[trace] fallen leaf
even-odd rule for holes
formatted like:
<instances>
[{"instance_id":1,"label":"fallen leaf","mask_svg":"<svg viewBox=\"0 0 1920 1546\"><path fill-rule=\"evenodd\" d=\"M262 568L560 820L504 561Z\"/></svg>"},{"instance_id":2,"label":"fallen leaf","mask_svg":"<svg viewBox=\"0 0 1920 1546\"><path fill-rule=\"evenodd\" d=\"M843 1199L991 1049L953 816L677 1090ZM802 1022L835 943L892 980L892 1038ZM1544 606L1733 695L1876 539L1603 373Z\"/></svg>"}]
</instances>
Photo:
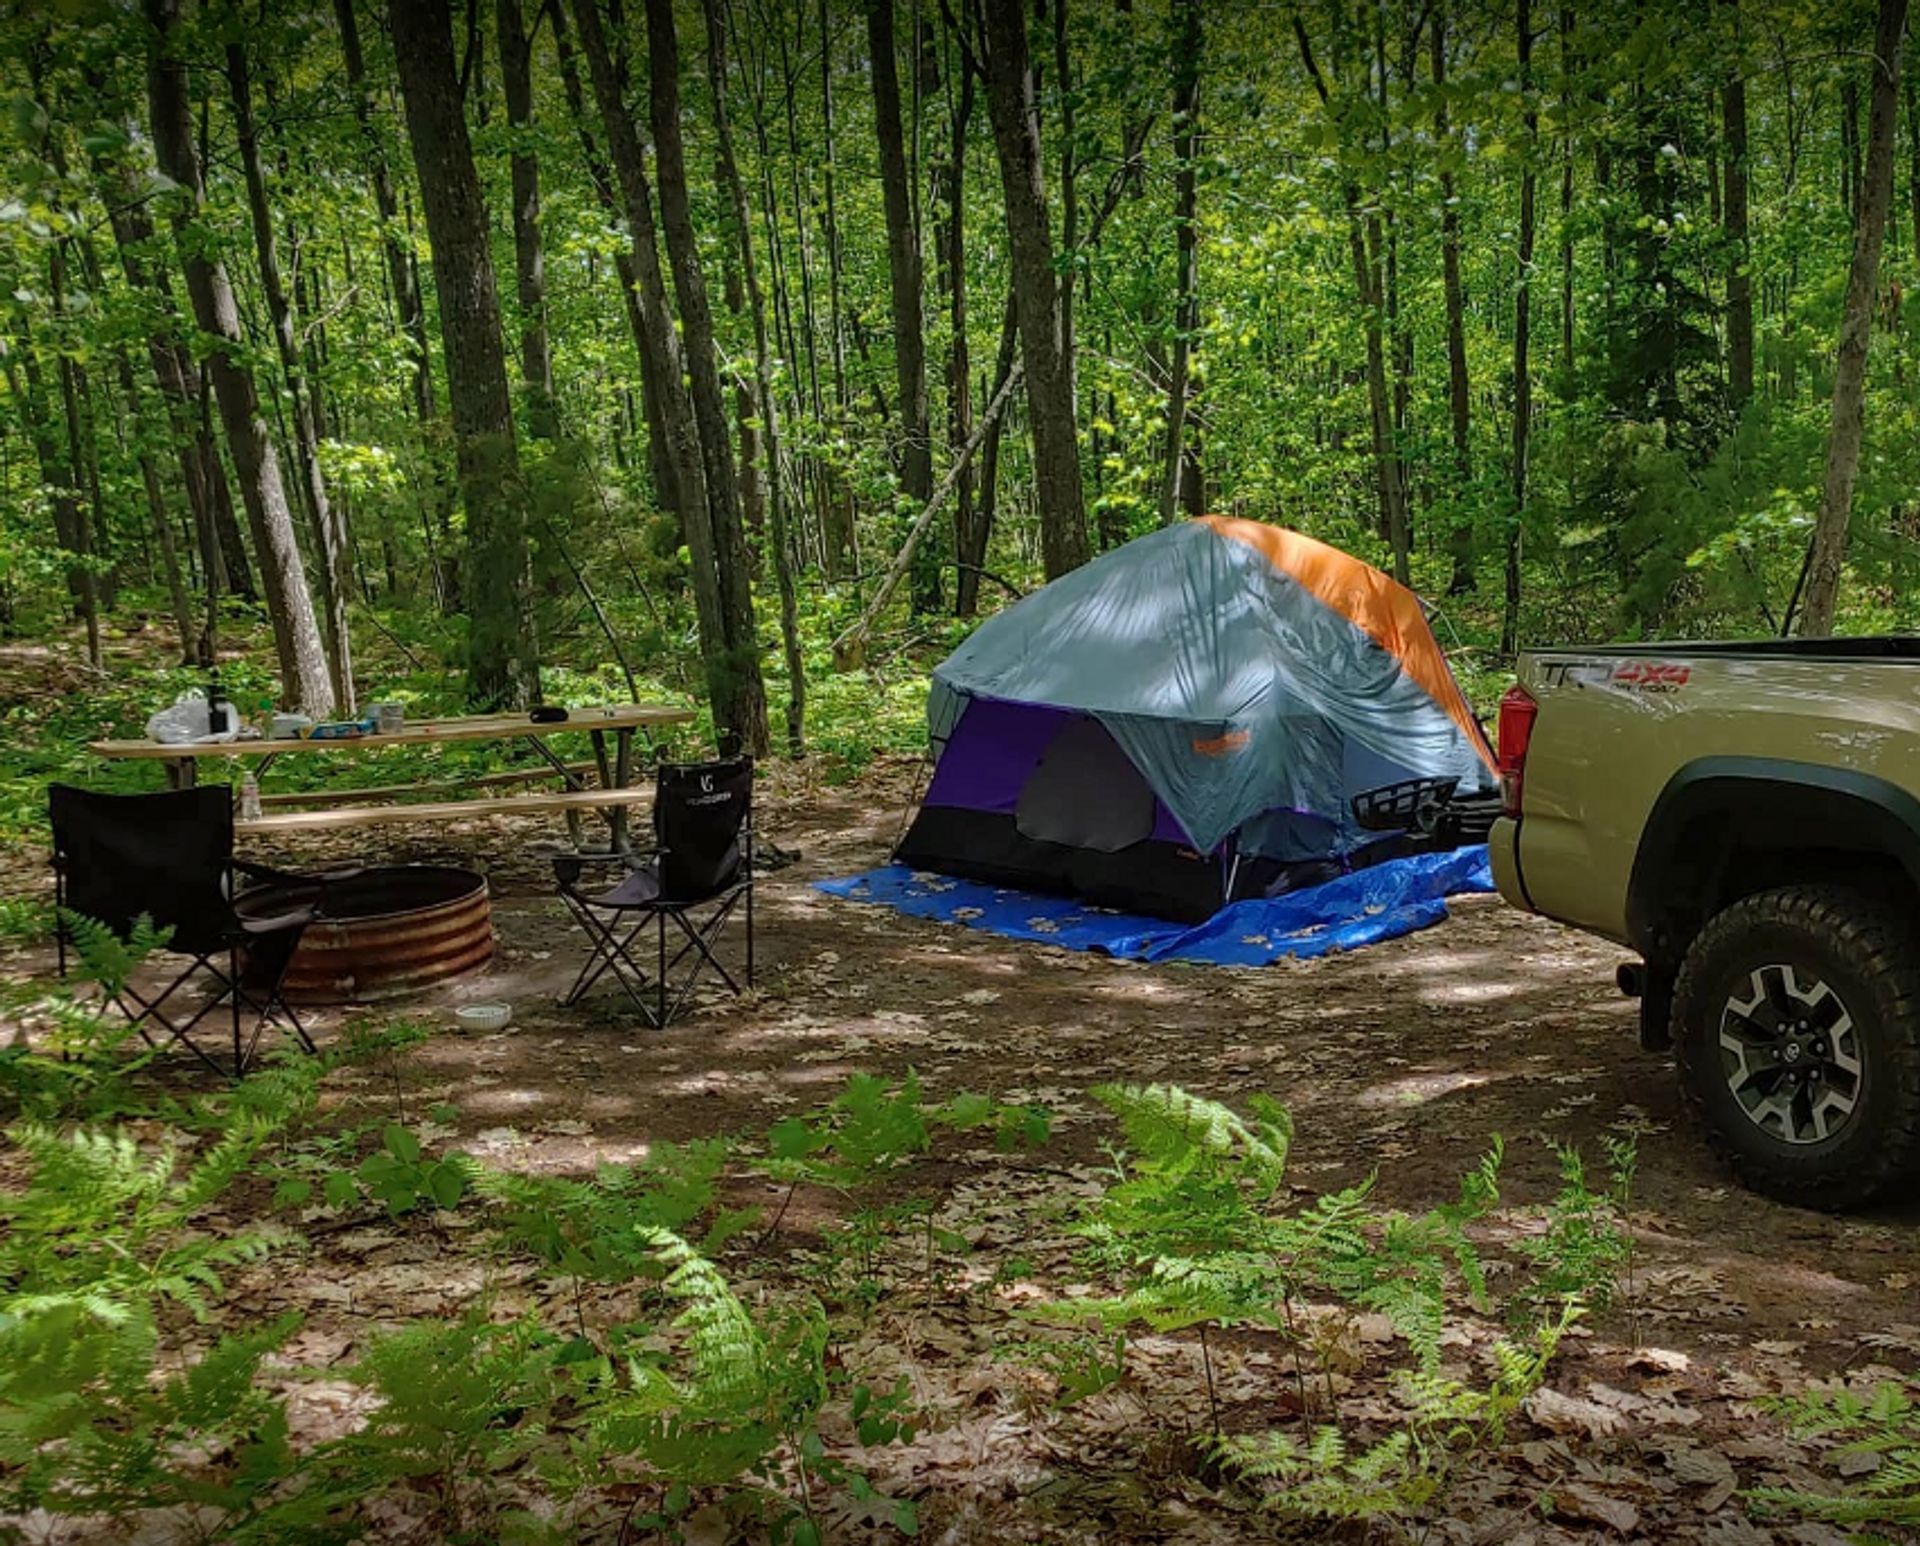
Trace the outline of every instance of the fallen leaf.
<instances>
[{"instance_id":1,"label":"fallen leaf","mask_svg":"<svg viewBox=\"0 0 1920 1546\"><path fill-rule=\"evenodd\" d=\"M1553 1513L1557 1517L1607 1525L1623 1534L1631 1532L1638 1526L1639 1512L1634 1506L1623 1499L1613 1497L1583 1483L1572 1482L1553 1489Z\"/></svg>"},{"instance_id":2,"label":"fallen leaf","mask_svg":"<svg viewBox=\"0 0 1920 1546\"><path fill-rule=\"evenodd\" d=\"M1538 1425L1556 1433L1583 1433L1592 1438L1602 1438L1621 1432L1627 1425L1625 1419L1617 1412L1596 1402L1543 1387L1529 1395L1524 1404L1525 1413Z\"/></svg>"}]
</instances>

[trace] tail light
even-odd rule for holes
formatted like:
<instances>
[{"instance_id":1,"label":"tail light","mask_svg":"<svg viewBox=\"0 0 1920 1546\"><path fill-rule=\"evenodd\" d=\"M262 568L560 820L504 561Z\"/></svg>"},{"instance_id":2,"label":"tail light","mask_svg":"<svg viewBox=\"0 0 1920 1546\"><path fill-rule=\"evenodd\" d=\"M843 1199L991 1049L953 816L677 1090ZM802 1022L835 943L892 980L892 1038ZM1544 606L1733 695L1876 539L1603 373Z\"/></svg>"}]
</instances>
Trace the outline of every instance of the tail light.
<instances>
[{"instance_id":1,"label":"tail light","mask_svg":"<svg viewBox=\"0 0 1920 1546\"><path fill-rule=\"evenodd\" d=\"M1517 817L1521 814L1524 766L1538 710L1538 703L1525 688L1516 685L1504 695L1499 705L1497 766L1500 777L1503 811L1506 816Z\"/></svg>"}]
</instances>

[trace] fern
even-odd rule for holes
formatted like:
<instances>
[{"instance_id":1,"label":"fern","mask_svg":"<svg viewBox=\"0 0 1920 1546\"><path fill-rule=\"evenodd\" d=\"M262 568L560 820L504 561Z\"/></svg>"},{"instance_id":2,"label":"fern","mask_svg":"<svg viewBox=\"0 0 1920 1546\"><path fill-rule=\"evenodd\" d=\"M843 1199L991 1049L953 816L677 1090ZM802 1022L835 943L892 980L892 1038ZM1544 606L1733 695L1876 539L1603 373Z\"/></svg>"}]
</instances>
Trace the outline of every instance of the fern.
<instances>
[{"instance_id":1,"label":"fern","mask_svg":"<svg viewBox=\"0 0 1920 1546\"><path fill-rule=\"evenodd\" d=\"M1244 1482L1258 1485L1263 1506L1289 1516L1334 1520L1367 1520L1408 1512L1427 1502L1436 1486L1408 1432L1397 1432L1355 1453L1339 1427L1322 1426L1304 1446L1278 1432L1213 1440L1210 1450L1224 1468Z\"/></svg>"},{"instance_id":2,"label":"fern","mask_svg":"<svg viewBox=\"0 0 1920 1546\"><path fill-rule=\"evenodd\" d=\"M1878 1457L1878 1467L1846 1492L1826 1496L1790 1488L1755 1488L1746 1495L1764 1510L1795 1513L1839 1525L1920 1526L1920 1380L1880 1382L1866 1395L1846 1387L1819 1389L1762 1403L1766 1409L1788 1421L1800 1437L1838 1439L1834 1454Z\"/></svg>"},{"instance_id":3,"label":"fern","mask_svg":"<svg viewBox=\"0 0 1920 1546\"><path fill-rule=\"evenodd\" d=\"M897 1090L876 1076L856 1072L840 1095L813 1119L795 1116L784 1119L768 1132L767 1155L758 1165L768 1176L794 1184L812 1182L847 1192L896 1168L931 1148L931 1138L917 1074L911 1071Z\"/></svg>"},{"instance_id":4,"label":"fern","mask_svg":"<svg viewBox=\"0 0 1920 1546\"><path fill-rule=\"evenodd\" d=\"M1136 1086L1108 1085L1095 1088L1092 1093L1117 1117L1138 1165L1168 1184L1197 1171L1223 1170L1245 1185L1253 1202L1268 1201L1282 1186L1293 1135L1290 1115L1276 1103L1258 1094L1249 1101L1255 1119L1249 1122L1219 1103L1197 1097L1176 1086Z\"/></svg>"},{"instance_id":5,"label":"fern","mask_svg":"<svg viewBox=\"0 0 1920 1546\"><path fill-rule=\"evenodd\" d=\"M1630 1260L1630 1240L1623 1227L1625 1187L1630 1184L1631 1151L1616 1157L1614 1185L1597 1193L1588 1184L1584 1162L1577 1148L1562 1146L1556 1148L1561 1170L1562 1188L1547 1211L1545 1233L1515 1242L1514 1250L1534 1267L1533 1279L1516 1298L1521 1305L1537 1310L1557 1303L1572 1302L1600 1310L1612 1303L1621 1272ZM1624 1156L1629 1167L1622 1172L1620 1161Z\"/></svg>"}]
</instances>

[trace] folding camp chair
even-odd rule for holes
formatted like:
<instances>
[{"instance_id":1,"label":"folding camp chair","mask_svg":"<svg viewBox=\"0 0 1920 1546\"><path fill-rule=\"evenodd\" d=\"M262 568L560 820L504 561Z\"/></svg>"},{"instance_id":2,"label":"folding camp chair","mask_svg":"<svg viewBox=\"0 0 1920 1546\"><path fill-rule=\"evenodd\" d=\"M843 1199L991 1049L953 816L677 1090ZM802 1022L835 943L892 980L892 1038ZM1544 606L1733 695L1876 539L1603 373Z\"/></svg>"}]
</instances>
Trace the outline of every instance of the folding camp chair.
<instances>
[{"instance_id":1,"label":"folding camp chair","mask_svg":"<svg viewBox=\"0 0 1920 1546\"><path fill-rule=\"evenodd\" d=\"M714 948L737 909L745 914L745 984L752 985L754 960L753 895L752 761L743 755L700 764L663 764L657 772L654 808L655 852L644 857L557 855L553 864L562 899L588 936L589 953L562 1004L576 1005L604 974L612 976L652 1026L664 1026L685 1007L703 971L709 966L735 995L743 986L719 959ZM630 864L629 872L608 890L586 891L580 885L588 863ZM650 927L657 935L655 970L651 978L632 951ZM669 923L679 930L678 950L668 959ZM691 956L691 964L676 987L672 975Z\"/></svg>"},{"instance_id":2,"label":"folding camp chair","mask_svg":"<svg viewBox=\"0 0 1920 1546\"><path fill-rule=\"evenodd\" d=\"M282 1023L306 1052L316 1048L281 992L283 981L303 931L318 912L328 878L292 875L236 860L231 795L220 785L141 795L113 795L56 785L49 790L54 844L59 970L65 977L77 918L89 919L127 940L141 917L168 933L162 950L186 958L186 966L156 993L147 994L129 983L107 983L107 995L151 1047L161 1031L217 1072L239 1078L250 1068L267 1026ZM232 903L235 872L288 889L286 904L267 914L240 918ZM231 1063L223 1063L195 1035L224 1008L231 1045ZM197 984L206 991L196 1004L188 990Z\"/></svg>"}]
</instances>

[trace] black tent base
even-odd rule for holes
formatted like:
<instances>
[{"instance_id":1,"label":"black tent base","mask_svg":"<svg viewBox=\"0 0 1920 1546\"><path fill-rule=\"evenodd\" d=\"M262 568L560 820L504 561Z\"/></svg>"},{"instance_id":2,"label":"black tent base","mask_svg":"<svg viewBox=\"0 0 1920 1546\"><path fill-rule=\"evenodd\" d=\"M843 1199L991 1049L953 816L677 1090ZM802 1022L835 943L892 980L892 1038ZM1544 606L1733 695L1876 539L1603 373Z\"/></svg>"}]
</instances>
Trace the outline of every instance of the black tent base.
<instances>
[{"instance_id":1,"label":"black tent base","mask_svg":"<svg viewBox=\"0 0 1920 1546\"><path fill-rule=\"evenodd\" d=\"M1183 923L1203 922L1231 901L1293 892L1387 860L1457 846L1457 842L1405 833L1378 841L1342 859L1324 858L1287 861L1243 856L1237 865L1174 842L1146 839L1112 853L1031 839L1018 830L1015 816L948 806L922 806L894 855L894 861L914 869L1005 887L1081 898L1100 906Z\"/></svg>"},{"instance_id":2,"label":"black tent base","mask_svg":"<svg viewBox=\"0 0 1920 1546\"><path fill-rule=\"evenodd\" d=\"M1223 863L1177 843L1148 839L1111 853L1030 839L1019 832L1014 816L946 806L923 806L894 856L897 862L916 869L957 876L994 885L1080 897L1102 906L1183 922L1199 922L1211 916L1227 901Z\"/></svg>"}]
</instances>

